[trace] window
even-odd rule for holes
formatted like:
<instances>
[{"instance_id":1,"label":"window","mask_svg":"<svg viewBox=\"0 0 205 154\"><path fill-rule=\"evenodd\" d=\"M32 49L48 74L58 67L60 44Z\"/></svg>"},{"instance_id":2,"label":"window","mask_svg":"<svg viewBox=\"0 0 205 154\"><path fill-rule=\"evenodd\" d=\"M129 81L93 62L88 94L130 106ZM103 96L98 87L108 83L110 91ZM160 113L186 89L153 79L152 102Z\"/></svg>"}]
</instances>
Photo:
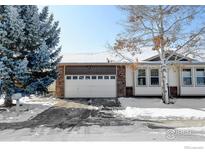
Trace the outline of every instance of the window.
<instances>
[{"instance_id":1,"label":"window","mask_svg":"<svg viewBox=\"0 0 205 154\"><path fill-rule=\"evenodd\" d=\"M110 76L110 79L115 79L115 76Z\"/></svg>"},{"instance_id":2,"label":"window","mask_svg":"<svg viewBox=\"0 0 205 154\"><path fill-rule=\"evenodd\" d=\"M105 81L106 80L109 80L109 76L104 76Z\"/></svg>"},{"instance_id":3,"label":"window","mask_svg":"<svg viewBox=\"0 0 205 154\"><path fill-rule=\"evenodd\" d=\"M94 81L97 77L96 76L92 76L92 78Z\"/></svg>"},{"instance_id":4,"label":"window","mask_svg":"<svg viewBox=\"0 0 205 154\"><path fill-rule=\"evenodd\" d=\"M99 81L100 80L103 79L103 76L98 76Z\"/></svg>"},{"instance_id":5,"label":"window","mask_svg":"<svg viewBox=\"0 0 205 154\"><path fill-rule=\"evenodd\" d=\"M73 80L77 80L78 78L78 76L73 76Z\"/></svg>"},{"instance_id":6,"label":"window","mask_svg":"<svg viewBox=\"0 0 205 154\"><path fill-rule=\"evenodd\" d=\"M146 70L144 69L138 69L138 74L137 81L138 85L143 86L147 85L146 84Z\"/></svg>"},{"instance_id":7,"label":"window","mask_svg":"<svg viewBox=\"0 0 205 154\"><path fill-rule=\"evenodd\" d=\"M66 78L67 80L71 80L71 76L67 76Z\"/></svg>"},{"instance_id":8,"label":"window","mask_svg":"<svg viewBox=\"0 0 205 154\"><path fill-rule=\"evenodd\" d=\"M150 84L154 86L159 85L159 69L151 69L150 72Z\"/></svg>"},{"instance_id":9,"label":"window","mask_svg":"<svg viewBox=\"0 0 205 154\"><path fill-rule=\"evenodd\" d=\"M84 78L84 76L79 76L79 80L83 80Z\"/></svg>"},{"instance_id":10,"label":"window","mask_svg":"<svg viewBox=\"0 0 205 154\"><path fill-rule=\"evenodd\" d=\"M192 73L191 69L183 69L182 75L183 77L183 85L192 85Z\"/></svg>"},{"instance_id":11,"label":"window","mask_svg":"<svg viewBox=\"0 0 205 154\"><path fill-rule=\"evenodd\" d=\"M90 76L86 76L85 78L86 80L90 80Z\"/></svg>"},{"instance_id":12,"label":"window","mask_svg":"<svg viewBox=\"0 0 205 154\"><path fill-rule=\"evenodd\" d=\"M203 85L201 86L205 85L205 69L196 69L196 84L200 86Z\"/></svg>"}]
</instances>

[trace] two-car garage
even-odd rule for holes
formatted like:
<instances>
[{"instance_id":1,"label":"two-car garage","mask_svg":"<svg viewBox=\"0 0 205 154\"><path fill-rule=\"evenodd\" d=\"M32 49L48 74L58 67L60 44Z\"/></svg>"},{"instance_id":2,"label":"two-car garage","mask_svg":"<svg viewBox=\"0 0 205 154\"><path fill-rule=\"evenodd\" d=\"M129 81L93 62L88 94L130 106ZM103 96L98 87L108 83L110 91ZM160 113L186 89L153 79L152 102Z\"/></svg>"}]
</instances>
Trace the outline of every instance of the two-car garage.
<instances>
[{"instance_id":1,"label":"two-car garage","mask_svg":"<svg viewBox=\"0 0 205 154\"><path fill-rule=\"evenodd\" d=\"M117 90L116 77L116 66L67 66L69 67L65 67L65 74L64 78L65 84L64 91L65 89L65 98L92 98L96 97L103 98L116 97L117 93L116 88Z\"/></svg>"}]
</instances>

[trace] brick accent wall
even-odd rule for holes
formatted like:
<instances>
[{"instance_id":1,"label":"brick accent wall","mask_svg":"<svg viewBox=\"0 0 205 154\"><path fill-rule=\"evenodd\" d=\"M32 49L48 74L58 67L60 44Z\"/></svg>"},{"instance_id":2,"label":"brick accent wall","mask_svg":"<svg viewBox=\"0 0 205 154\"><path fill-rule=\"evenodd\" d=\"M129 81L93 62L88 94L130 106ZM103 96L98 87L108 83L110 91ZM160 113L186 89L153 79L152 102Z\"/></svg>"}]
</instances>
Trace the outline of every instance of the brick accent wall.
<instances>
[{"instance_id":1,"label":"brick accent wall","mask_svg":"<svg viewBox=\"0 0 205 154\"><path fill-rule=\"evenodd\" d=\"M126 70L125 66L117 66L117 96L119 97L126 96Z\"/></svg>"},{"instance_id":2,"label":"brick accent wall","mask_svg":"<svg viewBox=\"0 0 205 154\"><path fill-rule=\"evenodd\" d=\"M56 81L56 96L60 98L63 98L64 96L64 78L65 74L64 70L64 66L58 66L59 75Z\"/></svg>"}]
</instances>

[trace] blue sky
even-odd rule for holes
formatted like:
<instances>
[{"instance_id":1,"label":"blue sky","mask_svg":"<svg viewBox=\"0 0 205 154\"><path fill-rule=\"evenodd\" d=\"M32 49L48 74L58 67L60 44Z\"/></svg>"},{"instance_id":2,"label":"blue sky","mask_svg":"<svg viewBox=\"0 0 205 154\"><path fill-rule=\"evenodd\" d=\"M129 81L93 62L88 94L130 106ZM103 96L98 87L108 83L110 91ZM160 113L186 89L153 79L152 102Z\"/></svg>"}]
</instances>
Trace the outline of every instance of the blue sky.
<instances>
[{"instance_id":1,"label":"blue sky","mask_svg":"<svg viewBox=\"0 0 205 154\"><path fill-rule=\"evenodd\" d=\"M121 32L124 28L118 23L123 20L123 15L121 11L115 6L108 5L106 6L99 6L95 5L91 6L87 5L82 6L76 5L77 6L67 5L69 6L63 5L58 5L56 6L49 6L50 12L54 13L55 20L58 20L60 22L61 32L61 36L60 43L62 46L62 53L95 53L102 52L107 50L106 43L112 43L114 40L117 34Z\"/></svg>"}]
</instances>

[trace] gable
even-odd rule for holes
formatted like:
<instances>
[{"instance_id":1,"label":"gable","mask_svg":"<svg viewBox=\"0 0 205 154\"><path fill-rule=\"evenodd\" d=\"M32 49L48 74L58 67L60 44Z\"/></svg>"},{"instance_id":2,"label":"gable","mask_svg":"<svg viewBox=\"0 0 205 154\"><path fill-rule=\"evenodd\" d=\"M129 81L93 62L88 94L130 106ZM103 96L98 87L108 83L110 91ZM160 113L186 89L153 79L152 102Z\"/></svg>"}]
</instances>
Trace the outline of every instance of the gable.
<instances>
[{"instance_id":1,"label":"gable","mask_svg":"<svg viewBox=\"0 0 205 154\"><path fill-rule=\"evenodd\" d=\"M194 60L194 59L187 57L182 57L184 56L177 54L175 54L171 57L170 57L169 61L179 60L180 58L180 61L190 61ZM156 55L154 56L144 60L145 61L160 61L160 56L158 55ZM166 54L166 58L167 57L171 54Z\"/></svg>"}]
</instances>

